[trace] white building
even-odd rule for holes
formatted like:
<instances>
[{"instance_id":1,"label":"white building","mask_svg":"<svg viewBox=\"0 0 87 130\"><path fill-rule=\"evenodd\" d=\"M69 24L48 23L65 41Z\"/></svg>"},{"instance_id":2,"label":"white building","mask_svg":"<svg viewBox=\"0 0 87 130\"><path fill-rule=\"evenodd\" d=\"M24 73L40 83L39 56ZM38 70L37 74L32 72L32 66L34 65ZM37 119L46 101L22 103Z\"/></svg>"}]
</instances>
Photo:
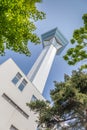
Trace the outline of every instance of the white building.
<instances>
[{"instance_id":1,"label":"white building","mask_svg":"<svg viewBox=\"0 0 87 130\"><path fill-rule=\"evenodd\" d=\"M44 48L42 52L29 73L27 77L14 62L12 59L7 60L7 61L0 65L0 130L36 130L37 126L36 121L35 123L36 117L36 115L31 111L29 109L26 105L26 103L31 101L32 100L41 99L39 100L44 100L44 98L42 95L43 90L49 73L51 68L52 63L56 53L62 51L62 50L65 46L67 42L67 41L63 36L58 30L57 27L49 32L45 33L42 37Z\"/></svg>"}]
</instances>

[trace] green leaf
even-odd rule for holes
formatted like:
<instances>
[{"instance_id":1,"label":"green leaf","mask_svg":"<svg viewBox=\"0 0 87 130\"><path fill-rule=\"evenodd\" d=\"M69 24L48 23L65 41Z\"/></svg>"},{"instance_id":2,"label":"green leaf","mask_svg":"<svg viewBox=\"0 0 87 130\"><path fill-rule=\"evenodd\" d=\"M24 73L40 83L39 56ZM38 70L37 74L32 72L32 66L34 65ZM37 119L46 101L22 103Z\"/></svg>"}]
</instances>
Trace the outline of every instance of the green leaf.
<instances>
[{"instance_id":1,"label":"green leaf","mask_svg":"<svg viewBox=\"0 0 87 130\"><path fill-rule=\"evenodd\" d=\"M35 43L35 44L39 44L40 42L40 40L38 36L33 32L36 30L35 21L44 19L45 18L45 14L37 9L36 4L37 2L40 3L43 1L41 0L32 0L34 1L28 0L6 0L1 0L0 3L0 42L4 48L0 47L0 54L2 55L5 51L5 49L9 49L16 52L22 53L26 55L30 55L30 50L29 52L28 45L29 41Z\"/></svg>"}]
</instances>

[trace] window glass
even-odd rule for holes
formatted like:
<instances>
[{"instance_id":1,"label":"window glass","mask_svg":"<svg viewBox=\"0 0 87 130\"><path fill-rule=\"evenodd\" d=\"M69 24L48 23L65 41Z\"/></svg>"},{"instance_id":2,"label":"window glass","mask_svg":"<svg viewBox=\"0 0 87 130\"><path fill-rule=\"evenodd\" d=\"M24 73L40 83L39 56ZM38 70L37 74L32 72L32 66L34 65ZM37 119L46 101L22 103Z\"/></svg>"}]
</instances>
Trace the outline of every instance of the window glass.
<instances>
[{"instance_id":1,"label":"window glass","mask_svg":"<svg viewBox=\"0 0 87 130\"><path fill-rule=\"evenodd\" d=\"M38 99L33 95L31 99L31 101L36 101Z\"/></svg>"},{"instance_id":2,"label":"window glass","mask_svg":"<svg viewBox=\"0 0 87 130\"><path fill-rule=\"evenodd\" d=\"M22 75L18 72L14 78L12 80L13 83L16 84L17 84L17 82L21 79Z\"/></svg>"},{"instance_id":3,"label":"window glass","mask_svg":"<svg viewBox=\"0 0 87 130\"><path fill-rule=\"evenodd\" d=\"M24 78L23 80L19 86L20 87L18 87L20 91L23 91L24 87L26 86L27 82Z\"/></svg>"}]
</instances>

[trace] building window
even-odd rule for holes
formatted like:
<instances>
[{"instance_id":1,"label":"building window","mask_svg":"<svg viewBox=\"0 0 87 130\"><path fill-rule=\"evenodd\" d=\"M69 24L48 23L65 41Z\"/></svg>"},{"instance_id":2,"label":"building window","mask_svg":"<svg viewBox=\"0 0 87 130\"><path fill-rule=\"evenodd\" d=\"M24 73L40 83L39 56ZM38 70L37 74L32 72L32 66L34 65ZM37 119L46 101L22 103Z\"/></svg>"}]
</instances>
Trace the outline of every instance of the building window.
<instances>
[{"instance_id":1,"label":"building window","mask_svg":"<svg viewBox=\"0 0 87 130\"><path fill-rule=\"evenodd\" d=\"M27 82L24 78L21 83L18 88L19 88L20 91L23 91L24 87L26 86Z\"/></svg>"},{"instance_id":2,"label":"building window","mask_svg":"<svg viewBox=\"0 0 87 130\"><path fill-rule=\"evenodd\" d=\"M2 96L6 101L10 104L19 112L26 118L28 119L29 117L29 115L16 104L10 97L7 97L9 96L4 93Z\"/></svg>"},{"instance_id":3,"label":"building window","mask_svg":"<svg viewBox=\"0 0 87 130\"><path fill-rule=\"evenodd\" d=\"M33 95L31 99L31 101L36 101L38 99Z\"/></svg>"},{"instance_id":4,"label":"building window","mask_svg":"<svg viewBox=\"0 0 87 130\"><path fill-rule=\"evenodd\" d=\"M22 75L18 72L14 78L12 80L13 83L16 84L17 84L17 83L22 77Z\"/></svg>"},{"instance_id":5,"label":"building window","mask_svg":"<svg viewBox=\"0 0 87 130\"><path fill-rule=\"evenodd\" d=\"M11 125L10 130L20 130L15 127L16 126Z\"/></svg>"}]
</instances>

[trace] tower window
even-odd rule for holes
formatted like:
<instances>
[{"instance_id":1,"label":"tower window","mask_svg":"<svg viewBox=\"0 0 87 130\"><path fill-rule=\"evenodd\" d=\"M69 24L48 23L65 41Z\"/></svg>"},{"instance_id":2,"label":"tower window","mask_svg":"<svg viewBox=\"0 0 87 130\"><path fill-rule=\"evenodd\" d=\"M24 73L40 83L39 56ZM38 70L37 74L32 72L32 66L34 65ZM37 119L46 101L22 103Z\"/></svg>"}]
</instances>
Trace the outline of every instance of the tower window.
<instances>
[{"instance_id":1,"label":"tower window","mask_svg":"<svg viewBox=\"0 0 87 130\"><path fill-rule=\"evenodd\" d=\"M24 87L26 86L27 82L24 78L21 83L18 88L19 88L20 91L23 91Z\"/></svg>"},{"instance_id":2,"label":"tower window","mask_svg":"<svg viewBox=\"0 0 87 130\"><path fill-rule=\"evenodd\" d=\"M17 84L17 83L22 77L22 75L18 72L14 78L12 80L13 83L16 84Z\"/></svg>"}]
</instances>

